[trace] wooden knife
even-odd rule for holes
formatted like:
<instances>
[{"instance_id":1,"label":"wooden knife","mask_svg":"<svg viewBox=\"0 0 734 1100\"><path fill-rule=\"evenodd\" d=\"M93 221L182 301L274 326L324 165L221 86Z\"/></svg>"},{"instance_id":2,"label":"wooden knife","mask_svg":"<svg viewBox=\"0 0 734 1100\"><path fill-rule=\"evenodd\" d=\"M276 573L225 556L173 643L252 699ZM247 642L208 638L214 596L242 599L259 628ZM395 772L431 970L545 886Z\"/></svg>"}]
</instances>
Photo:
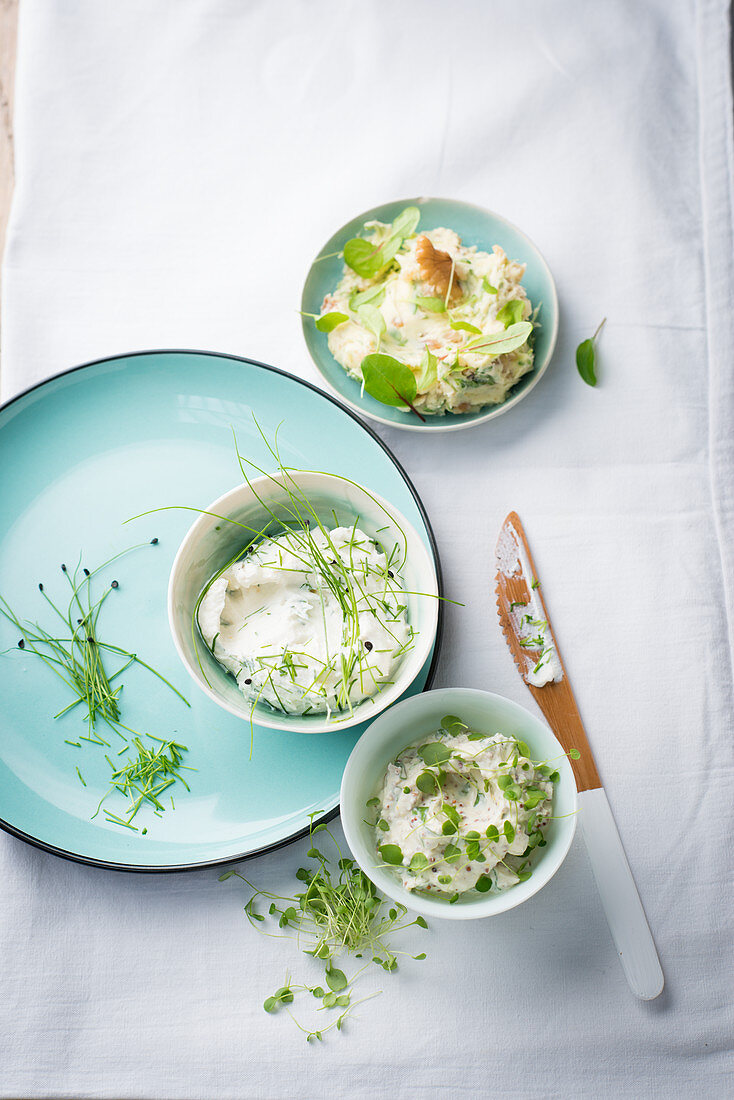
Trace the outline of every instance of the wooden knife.
<instances>
[{"instance_id":1,"label":"wooden knife","mask_svg":"<svg viewBox=\"0 0 734 1100\"><path fill-rule=\"evenodd\" d=\"M650 929L596 765L549 619L542 590L522 525L515 512L506 517L496 546L496 581L497 605L501 627L517 667L565 752L578 751L579 759L570 759L578 787L580 821L593 872L613 939L631 989L638 997L649 1000L662 993L664 978Z\"/></svg>"}]
</instances>

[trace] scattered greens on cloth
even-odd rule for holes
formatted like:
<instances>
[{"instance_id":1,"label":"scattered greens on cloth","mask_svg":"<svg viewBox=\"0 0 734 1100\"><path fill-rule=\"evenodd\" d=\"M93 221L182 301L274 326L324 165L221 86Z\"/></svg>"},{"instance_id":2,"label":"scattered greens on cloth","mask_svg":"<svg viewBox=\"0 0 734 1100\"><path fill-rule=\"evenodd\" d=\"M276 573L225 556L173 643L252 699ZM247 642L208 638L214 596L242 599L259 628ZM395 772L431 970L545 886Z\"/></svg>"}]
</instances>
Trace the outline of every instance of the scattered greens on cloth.
<instances>
[{"instance_id":1,"label":"scattered greens on cloth","mask_svg":"<svg viewBox=\"0 0 734 1100\"><path fill-rule=\"evenodd\" d=\"M596 342L606 321L604 317L593 336L581 342L578 346L576 352L576 362L578 371L582 379L590 386L595 387L597 383L596 370Z\"/></svg>"},{"instance_id":2,"label":"scattered greens on cloth","mask_svg":"<svg viewBox=\"0 0 734 1100\"><path fill-rule=\"evenodd\" d=\"M408 953L394 950L388 941L390 935L415 925L428 928L422 916L405 923L407 908L397 903L390 905L378 894L377 889L351 858L344 856L337 841L324 823L310 829L311 846L306 854L315 866L298 868L296 879L303 884L303 891L288 898L258 889L236 870L230 869L220 876L220 882L236 876L254 891L245 906L245 912L253 928L266 922L266 918L257 907L257 902L269 903L267 913L285 931L282 938L293 938L308 945L302 950L324 964L324 985L294 985L287 974L285 983L264 1001L264 1009L271 1014L283 1006L309 1041L321 1041L324 1034L333 1028L341 1031L344 1022L357 1006L379 993L353 1000L353 985L372 962L389 973L398 968L398 956ZM317 1011L339 1010L325 1026L303 1027L287 1008L300 992L321 1002ZM369 960L350 977L334 964L343 956ZM336 852L330 857L313 845L314 836L325 831ZM425 953L409 956L417 961L425 959Z\"/></svg>"}]
</instances>

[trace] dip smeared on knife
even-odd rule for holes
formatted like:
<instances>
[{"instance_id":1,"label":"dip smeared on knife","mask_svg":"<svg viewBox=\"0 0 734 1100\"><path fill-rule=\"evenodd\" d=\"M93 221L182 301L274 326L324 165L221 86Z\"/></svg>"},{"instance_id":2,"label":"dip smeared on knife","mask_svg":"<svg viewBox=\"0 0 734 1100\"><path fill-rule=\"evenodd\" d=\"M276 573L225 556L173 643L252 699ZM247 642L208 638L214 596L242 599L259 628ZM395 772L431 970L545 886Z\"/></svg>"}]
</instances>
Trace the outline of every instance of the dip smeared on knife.
<instances>
[{"instance_id":1,"label":"dip smeared on knife","mask_svg":"<svg viewBox=\"0 0 734 1100\"><path fill-rule=\"evenodd\" d=\"M214 657L234 676L242 693L253 703L262 702L287 714L300 714L349 711L358 703L375 695L385 686L413 641L414 633L408 622L405 597L397 563L390 558L376 540L367 536L355 523L352 527L290 529L250 546L242 557L215 577L206 588L199 605L197 623Z\"/></svg>"},{"instance_id":2,"label":"dip smeared on knife","mask_svg":"<svg viewBox=\"0 0 734 1100\"><path fill-rule=\"evenodd\" d=\"M549 683L561 681L563 677L563 670L540 594L540 586L529 560L522 541L508 517L501 530L496 549L496 558L499 577L516 582L519 589L512 600L508 597L507 613L515 637L522 652L522 663L520 667L526 683L535 687L542 687Z\"/></svg>"},{"instance_id":3,"label":"dip smeared on knife","mask_svg":"<svg viewBox=\"0 0 734 1100\"><path fill-rule=\"evenodd\" d=\"M529 858L534 848L546 846L544 834L552 812L553 783L560 777L546 762L532 762L529 746L509 735L475 732L453 715L442 718L442 728L405 749L387 769L379 795L369 802L377 808L376 835L377 854L384 863L394 866L405 889L441 894L453 901L467 891L503 890L530 877Z\"/></svg>"}]
</instances>

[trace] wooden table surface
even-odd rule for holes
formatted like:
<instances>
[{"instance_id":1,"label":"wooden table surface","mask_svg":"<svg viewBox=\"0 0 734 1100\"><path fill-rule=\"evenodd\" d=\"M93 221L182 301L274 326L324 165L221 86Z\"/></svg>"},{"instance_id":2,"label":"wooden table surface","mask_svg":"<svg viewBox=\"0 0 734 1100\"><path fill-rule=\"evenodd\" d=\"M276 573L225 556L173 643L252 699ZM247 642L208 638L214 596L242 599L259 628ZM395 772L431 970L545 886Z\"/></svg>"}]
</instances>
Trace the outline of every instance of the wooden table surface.
<instances>
[{"instance_id":1,"label":"wooden table surface","mask_svg":"<svg viewBox=\"0 0 734 1100\"><path fill-rule=\"evenodd\" d=\"M4 253L6 228L13 188L14 173L13 160L13 104L17 30L18 0L0 0L0 258ZM0 294L1 292L1 272L0 274Z\"/></svg>"}]
</instances>

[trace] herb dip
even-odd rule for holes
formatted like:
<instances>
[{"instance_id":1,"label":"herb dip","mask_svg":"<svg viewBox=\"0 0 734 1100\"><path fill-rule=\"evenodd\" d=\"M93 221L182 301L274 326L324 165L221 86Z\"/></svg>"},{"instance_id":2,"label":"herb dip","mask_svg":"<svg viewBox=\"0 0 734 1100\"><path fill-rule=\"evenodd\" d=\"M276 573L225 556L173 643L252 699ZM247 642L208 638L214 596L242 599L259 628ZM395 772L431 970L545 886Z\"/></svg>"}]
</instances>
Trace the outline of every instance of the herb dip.
<instances>
[{"instance_id":1,"label":"herb dip","mask_svg":"<svg viewBox=\"0 0 734 1100\"><path fill-rule=\"evenodd\" d=\"M531 761L529 748L522 742L500 733L492 735L474 732L455 716L445 716L440 730L406 748L387 769L379 795L368 803L376 807L376 850L382 861L394 867L406 889L446 895L452 902L468 890L501 891L530 877L529 856L534 848L546 846L545 833L552 811L553 786L559 775L546 764Z\"/></svg>"},{"instance_id":2,"label":"herb dip","mask_svg":"<svg viewBox=\"0 0 734 1100\"><path fill-rule=\"evenodd\" d=\"M356 526L289 530L276 538L262 540L210 582L201 599L197 615L201 633L217 661L233 675L246 699L291 714L351 711L354 705L376 695L388 683L413 639L401 579L382 547Z\"/></svg>"}]
</instances>

